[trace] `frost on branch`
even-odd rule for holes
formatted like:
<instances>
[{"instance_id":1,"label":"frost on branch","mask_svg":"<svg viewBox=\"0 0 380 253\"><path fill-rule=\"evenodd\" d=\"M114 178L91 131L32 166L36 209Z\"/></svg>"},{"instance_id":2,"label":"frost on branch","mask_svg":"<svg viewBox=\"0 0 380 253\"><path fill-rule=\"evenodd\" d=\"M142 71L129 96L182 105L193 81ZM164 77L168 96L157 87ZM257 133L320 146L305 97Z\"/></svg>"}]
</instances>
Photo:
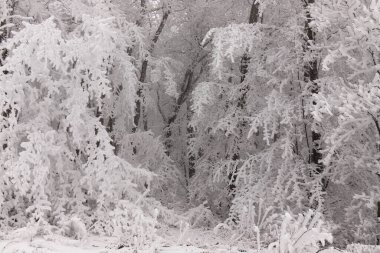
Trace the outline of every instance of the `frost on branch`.
<instances>
[{"instance_id":1,"label":"frost on branch","mask_svg":"<svg viewBox=\"0 0 380 253\"><path fill-rule=\"evenodd\" d=\"M145 132L139 132L132 134L124 134L123 138L120 140L119 155L126 160L135 166L139 166L148 170L155 174L155 179L149 186L149 195L161 200L162 202L167 204L176 200L176 192L181 189L180 183L182 179L178 170L174 162L165 152L165 148L160 139L154 136L152 132L149 131ZM134 153L130 151L134 149Z\"/></svg>"},{"instance_id":2,"label":"frost on branch","mask_svg":"<svg viewBox=\"0 0 380 253\"><path fill-rule=\"evenodd\" d=\"M323 252L319 249L327 243L332 243L332 236L323 226L323 221L320 214L311 210L304 214L301 214L296 217L288 213L283 216L283 220L280 228L278 232L278 240L275 242L270 244L267 249L266 249L261 252L270 253L310 253Z\"/></svg>"},{"instance_id":3,"label":"frost on branch","mask_svg":"<svg viewBox=\"0 0 380 253\"><path fill-rule=\"evenodd\" d=\"M321 63L324 68L323 77L318 82L321 88L319 94L314 96L316 104L311 107L312 114L317 116L322 123L326 133L324 137L325 142L323 163L329 173L329 177L335 189L349 189L338 193L341 199L353 199L346 210L345 220L338 218L341 227L338 232L345 235L345 239L374 243L375 234L375 208L367 208L363 203L363 198L358 198L354 196L368 196L375 191L378 184L379 166L379 99L379 50L380 26L378 21L380 16L379 11L380 2L378 0L362 1L358 0L340 1L323 0L316 2L311 7L311 13L314 19L313 24L325 42L319 44L324 56ZM342 207L338 205L328 207L332 213Z\"/></svg>"},{"instance_id":4,"label":"frost on branch","mask_svg":"<svg viewBox=\"0 0 380 253\"><path fill-rule=\"evenodd\" d=\"M316 164L309 162L313 146L310 136L311 131L320 131L311 114L313 99L311 88L314 84L305 78L305 67L318 57L313 44L309 48L305 44L306 33L304 25L306 20L304 7L301 2L286 1L282 7L275 4L267 4L268 10L282 14L277 18L268 17L264 24L242 24L213 29L207 34L203 42L204 46L212 44L211 80L200 84L194 91L192 107L194 114L190 124L196 131L195 137L191 140L190 151L195 159L195 173L190 186L190 196L197 201L207 200L215 213L226 215L214 206L230 207L226 223L241 238L255 238L254 222L259 211L260 200L265 203L264 210L269 209L274 216L284 212L288 208L296 213L304 211L307 206L318 209L322 207L324 195L321 184L323 175L316 172ZM264 233L268 233L270 227L264 225L259 229ZM243 67L246 63L247 73L243 73Z\"/></svg>"},{"instance_id":5,"label":"frost on branch","mask_svg":"<svg viewBox=\"0 0 380 253\"><path fill-rule=\"evenodd\" d=\"M259 25L245 24L235 24L227 27L221 28L215 28L210 30L203 40L202 44L206 44L206 42L210 39L213 47L212 56L212 61L211 65L213 74L221 80L224 72L225 74L225 61L228 60L231 62L235 62L237 58L243 56L247 52L251 51L255 44L259 44L261 41L262 33Z\"/></svg>"},{"instance_id":6,"label":"frost on branch","mask_svg":"<svg viewBox=\"0 0 380 253\"><path fill-rule=\"evenodd\" d=\"M172 59L171 59L167 57L163 58L157 59L154 62L154 68L152 71L151 75L151 79L152 83L160 85L161 84L164 88L167 95L176 99L178 99L179 95L179 93L177 89L176 76L175 72L179 71L179 66L181 66L181 63Z\"/></svg>"},{"instance_id":7,"label":"frost on branch","mask_svg":"<svg viewBox=\"0 0 380 253\"><path fill-rule=\"evenodd\" d=\"M11 53L1 68L1 79L0 94L1 98L0 139L2 149L0 153L1 168L1 227L21 228L28 223L32 226L64 226L68 217L76 216L93 232L114 234L118 229L111 221L116 214L126 208L119 203L136 203L135 209L139 210L138 200L144 197L143 193L155 177L154 173L139 167L133 166L125 160L115 155L110 137L96 112L102 110L103 99L111 95L112 85L108 72L109 68L114 65L120 66L120 76L127 79L136 73L128 65L132 58L127 54L130 38L124 37L121 28L114 18L102 18L83 15L81 21L74 31L63 38L62 33L57 27L53 17L35 25L24 23L25 27L6 43ZM135 83L135 77L126 83L125 90L130 91L128 104L125 108L131 117L134 110ZM82 237L82 232L78 231L77 237ZM109 213L117 207L118 212ZM147 233L139 231L135 233Z\"/></svg>"}]
</instances>

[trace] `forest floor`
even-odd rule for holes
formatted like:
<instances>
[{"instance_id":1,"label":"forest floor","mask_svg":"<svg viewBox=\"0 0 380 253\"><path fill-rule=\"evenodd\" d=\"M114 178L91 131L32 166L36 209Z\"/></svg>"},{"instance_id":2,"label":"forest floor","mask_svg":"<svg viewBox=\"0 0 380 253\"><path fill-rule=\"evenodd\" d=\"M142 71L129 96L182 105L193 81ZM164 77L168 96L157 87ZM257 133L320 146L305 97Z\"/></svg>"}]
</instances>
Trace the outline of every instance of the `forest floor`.
<instances>
[{"instance_id":1,"label":"forest floor","mask_svg":"<svg viewBox=\"0 0 380 253\"><path fill-rule=\"evenodd\" d=\"M58 236L36 237L30 240L24 239L4 240L0 241L0 253L89 253L226 253L255 252L255 250L234 246L229 245L230 242L215 235L213 231L197 229L191 229L184 232L173 229L168 229L165 231L160 231L163 238L149 246L148 249L136 251L134 248L118 248L117 238L90 236L83 240L76 240Z\"/></svg>"},{"instance_id":2,"label":"forest floor","mask_svg":"<svg viewBox=\"0 0 380 253\"><path fill-rule=\"evenodd\" d=\"M0 241L0 253L73 253L226 253L255 252L252 250L242 250L235 247L231 247L227 245L221 245L210 247L201 248L199 247L187 245L171 246L166 246L162 245L157 247L152 247L148 249L136 250L132 248L125 248L117 249L116 245L108 245L93 243L101 241L101 238L93 238L93 242L78 242L70 244L64 243L66 242L49 241L42 238L36 238L31 241L14 240L12 241Z\"/></svg>"},{"instance_id":3,"label":"forest floor","mask_svg":"<svg viewBox=\"0 0 380 253\"><path fill-rule=\"evenodd\" d=\"M189 229L183 232L177 228L167 228L157 231L162 237L144 249L137 249L125 247L119 248L118 239L111 237L89 236L82 240L76 240L56 235L41 236L37 236L32 239L26 239L0 240L0 253L242 253L257 253L257 250L231 240L222 236L216 236L212 230L196 229ZM380 253L380 247L358 244L352 244L345 250L332 250L326 249L318 252L323 253L335 253L339 252L348 253Z\"/></svg>"}]
</instances>

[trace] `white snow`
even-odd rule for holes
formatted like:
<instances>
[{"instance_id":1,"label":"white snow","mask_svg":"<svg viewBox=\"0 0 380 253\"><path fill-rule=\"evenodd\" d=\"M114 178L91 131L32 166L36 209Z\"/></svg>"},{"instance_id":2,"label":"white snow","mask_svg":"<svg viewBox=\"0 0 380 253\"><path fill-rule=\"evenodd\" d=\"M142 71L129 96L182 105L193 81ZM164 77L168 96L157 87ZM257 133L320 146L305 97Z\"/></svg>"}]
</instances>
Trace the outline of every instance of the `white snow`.
<instances>
[{"instance_id":1,"label":"white snow","mask_svg":"<svg viewBox=\"0 0 380 253\"><path fill-rule=\"evenodd\" d=\"M125 248L117 249L117 244L110 244L107 246L108 243L106 239L98 238L92 238L85 241L70 241L63 242L51 241L41 238L36 238L31 241L19 240L6 240L0 241L0 252L5 253L81 253L133 253L137 252L142 253L212 253L226 253L243 252L236 248L232 248L228 246L214 246L214 248L201 248L194 246L189 246L185 245L181 246L163 246L153 247L143 250L137 250L130 248ZM250 251L243 251L246 252L255 252L252 250Z\"/></svg>"}]
</instances>

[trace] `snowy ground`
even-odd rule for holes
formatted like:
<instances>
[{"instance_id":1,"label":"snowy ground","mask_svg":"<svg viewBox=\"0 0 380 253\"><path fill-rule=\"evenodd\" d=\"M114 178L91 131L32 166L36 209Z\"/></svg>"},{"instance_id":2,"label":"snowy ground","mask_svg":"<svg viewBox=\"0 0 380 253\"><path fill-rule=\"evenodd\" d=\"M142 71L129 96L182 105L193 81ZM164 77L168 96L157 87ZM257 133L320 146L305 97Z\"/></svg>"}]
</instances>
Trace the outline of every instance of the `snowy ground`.
<instances>
[{"instance_id":1,"label":"snowy ground","mask_svg":"<svg viewBox=\"0 0 380 253\"><path fill-rule=\"evenodd\" d=\"M243 252L248 253L257 253L257 250L242 245L238 246L236 242L229 238L225 238L215 235L211 230L194 229L190 229L186 231L180 231L174 228L170 229L166 228L159 231L159 233L164 239L156 242L145 249L122 248L118 249L118 241L116 238L108 237L90 236L83 240L77 240L55 235L40 237L35 237L30 240L26 239L0 240L0 253L239 253ZM323 253L380 253L380 247L376 246L370 246L358 244L351 244L345 251L339 250L326 249L318 252Z\"/></svg>"},{"instance_id":2,"label":"snowy ground","mask_svg":"<svg viewBox=\"0 0 380 253\"><path fill-rule=\"evenodd\" d=\"M239 253L243 252L250 253L257 253L257 251L253 249L244 249L221 244L213 245L209 244L201 246L186 245L172 246L163 244L154 246L153 244L150 249L138 250L125 248L117 249L117 245L114 243L114 239L110 238L91 237L81 241L75 240L71 240L64 238L56 238L54 240L46 238L35 238L31 241L21 240L6 240L0 241L0 253ZM332 250L326 249L319 252L323 253L337 253L341 252L348 253L380 253L380 248L376 246L369 246L357 244L348 246L347 251L337 250Z\"/></svg>"},{"instance_id":3,"label":"snowy ground","mask_svg":"<svg viewBox=\"0 0 380 253\"><path fill-rule=\"evenodd\" d=\"M147 253L214 253L221 253L248 252L239 250L236 248L231 248L227 246L222 246L211 248L201 248L193 246L165 246L153 247L150 249L136 251L133 249L121 248L123 249L110 248L110 246L101 245L102 246L91 243L78 242L77 244L68 244L60 242L53 242L38 238L31 241L4 241L0 242L0 252L3 253L52 253L119 253L132 253L136 252Z\"/></svg>"},{"instance_id":4,"label":"snowy ground","mask_svg":"<svg viewBox=\"0 0 380 253\"><path fill-rule=\"evenodd\" d=\"M37 237L30 240L6 240L0 241L0 253L137 253L223 253L256 252L253 250L249 250L230 246L228 240L223 240L212 233L212 231L196 230L187 231L184 233L177 230L167 230L162 232L162 236L165 236L165 240L158 242L149 249L135 251L137 250L125 248L117 249L118 244L116 238L94 237L88 237L87 239L79 241L56 236L43 237Z\"/></svg>"}]
</instances>

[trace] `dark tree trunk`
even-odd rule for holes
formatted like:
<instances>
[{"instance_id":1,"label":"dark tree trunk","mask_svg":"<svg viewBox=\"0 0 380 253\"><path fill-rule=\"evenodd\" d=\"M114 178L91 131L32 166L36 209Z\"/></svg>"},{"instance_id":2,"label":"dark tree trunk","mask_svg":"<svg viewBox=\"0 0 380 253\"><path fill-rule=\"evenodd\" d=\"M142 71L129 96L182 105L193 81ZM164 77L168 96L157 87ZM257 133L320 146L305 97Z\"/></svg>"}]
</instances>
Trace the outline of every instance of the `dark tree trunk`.
<instances>
[{"instance_id":1,"label":"dark tree trunk","mask_svg":"<svg viewBox=\"0 0 380 253\"><path fill-rule=\"evenodd\" d=\"M164 130L165 132L165 143L166 153L169 157L173 144L171 139L173 128L180 112L180 109L184 106L186 106L187 120L190 121L190 114L191 116L188 100L193 89L195 84L201 76L203 72L203 66L201 66L199 71L197 75L194 75L194 71L197 67L198 64L203 64L203 59L206 59L207 54L201 57L193 62L188 68L185 74L181 88L180 94L176 101L172 115L166 119L164 115L163 116L166 126ZM186 181L186 185L189 185L189 180L195 174L194 168L195 160L193 156L189 156L188 159L188 163L184 165L184 170ZM189 125L186 130L187 135L189 136L193 134L193 128Z\"/></svg>"},{"instance_id":2,"label":"dark tree trunk","mask_svg":"<svg viewBox=\"0 0 380 253\"><path fill-rule=\"evenodd\" d=\"M376 227L377 231L375 232L377 232L376 239L376 245L380 245L380 202L377 202L377 222Z\"/></svg>"},{"instance_id":3,"label":"dark tree trunk","mask_svg":"<svg viewBox=\"0 0 380 253\"><path fill-rule=\"evenodd\" d=\"M317 130L313 129L311 132L311 152L309 156L309 162L317 166L316 171L319 174L323 172L324 168L322 162L321 143L321 135ZM315 82L318 78L318 63L317 59L313 59L312 61L307 63L305 67L304 78L306 82L310 82L312 86L311 89L312 94L317 94L319 91L319 85ZM306 17L307 19L305 23L305 29L307 37L307 40L305 44L305 51L309 51L312 44L316 39L316 35L310 25L312 18L310 13L308 9L310 5L314 3L314 0L305 0ZM322 183L322 190L325 191L328 185L328 181L324 178L321 183ZM312 104L315 104L314 100Z\"/></svg>"},{"instance_id":4,"label":"dark tree trunk","mask_svg":"<svg viewBox=\"0 0 380 253\"><path fill-rule=\"evenodd\" d=\"M192 89L193 79L193 71L192 69L188 69L185 74L181 92L177 100L175 105L173 114L167 120L165 130L165 138L166 154L168 155L170 154L170 150L172 146L171 138L172 134L172 126L178 117L179 111L184 103L186 102L189 95Z\"/></svg>"},{"instance_id":5,"label":"dark tree trunk","mask_svg":"<svg viewBox=\"0 0 380 253\"><path fill-rule=\"evenodd\" d=\"M311 92L316 95L319 91L319 87L315 82L318 78L318 64L316 58L312 61L307 63L305 67L304 78L306 82L312 82L312 87ZM313 145L312 150L310 157L310 163L321 165L320 161L322 157L320 150L319 143L321 136L318 132L312 130L312 137L311 135ZM315 33L310 26L310 22L312 21L311 16L309 11L307 10L306 14L307 20L305 23L305 27L307 38L305 47L305 51L310 50L311 43L315 41ZM310 4L314 3L314 0L308 0L305 4L305 8L308 8Z\"/></svg>"},{"instance_id":6,"label":"dark tree trunk","mask_svg":"<svg viewBox=\"0 0 380 253\"><path fill-rule=\"evenodd\" d=\"M253 24L259 22L259 4L257 3L253 3L251 7L249 19L249 24ZM250 62L250 56L249 58L247 54L245 54L242 59L241 62L240 68L241 76L241 81L242 83L245 79L246 75L248 71L248 66Z\"/></svg>"},{"instance_id":7,"label":"dark tree trunk","mask_svg":"<svg viewBox=\"0 0 380 253\"><path fill-rule=\"evenodd\" d=\"M1 32L0 39L0 43L2 43L8 38L9 34L8 28L4 28ZM2 66L4 65L4 61L8 55L8 49L4 48L1 52L0 57L0 66ZM10 13L8 14L13 15L14 13L14 11L16 7L17 1L13 0L14 1L7 1L7 4L10 9ZM7 23L6 19L5 21L4 19L1 23L0 21L0 26L5 26ZM12 19L10 19L10 24L12 21Z\"/></svg>"},{"instance_id":8,"label":"dark tree trunk","mask_svg":"<svg viewBox=\"0 0 380 253\"><path fill-rule=\"evenodd\" d=\"M199 72L194 76L194 71L197 67L198 64L203 64L203 60L208 56L206 54L196 59L191 65L190 65L186 71L181 87L181 91L179 96L175 103L174 110L171 116L166 120L165 125L166 123L165 132L165 136L167 140L166 142L167 152L169 152L168 150L171 146L170 139L172 132L171 128L173 123L176 121L179 112L183 104L185 104L189 97L194 87L194 84L198 81L201 76L203 72L203 66L201 66Z\"/></svg>"},{"instance_id":9,"label":"dark tree trunk","mask_svg":"<svg viewBox=\"0 0 380 253\"><path fill-rule=\"evenodd\" d=\"M9 35L9 33L8 28L4 28L1 32L0 37L0 44L5 42L7 39ZM0 56L0 66L4 66L4 62L8 55L8 49L5 48L1 51ZM11 10L10 15L13 15L16 5L16 1L9 1L8 3ZM1 112L1 115L4 117L9 117L9 116L12 111L11 107L6 110ZM4 21L0 22L0 26L5 26L7 23L5 19ZM2 149L4 150L8 147L7 143L5 143L2 145ZM6 70L3 71L4 75L10 73Z\"/></svg>"},{"instance_id":10,"label":"dark tree trunk","mask_svg":"<svg viewBox=\"0 0 380 253\"><path fill-rule=\"evenodd\" d=\"M132 130L132 132L136 132L139 126L141 117L143 120L143 128L146 132L147 130L147 119L145 110L143 92L143 88L142 86L145 82L147 74L148 65L148 61L145 59L142 64L139 81L139 87L137 91L138 100L136 102L134 121L134 126ZM163 15L162 19L156 31L149 49L149 53L152 53L157 42L165 26L168 19L170 13L170 9L166 9L166 10ZM143 9L145 9L145 0L141 0L141 4Z\"/></svg>"},{"instance_id":11,"label":"dark tree trunk","mask_svg":"<svg viewBox=\"0 0 380 253\"><path fill-rule=\"evenodd\" d=\"M241 60L240 65L240 75L241 73L240 81L242 84L245 80L248 72L248 68L251 58L245 53ZM259 4L254 2L251 7L250 11L249 20L249 24L259 23ZM247 93L250 87L246 86L240 90L241 96L238 101L237 105L239 109L244 110L246 103L246 99ZM235 183L237 176L237 170L227 175L230 182L229 186L229 190L233 196L236 187ZM245 123L240 123L240 137L235 137L233 146L234 145L238 144L240 140L243 136L242 127L244 129ZM228 154L234 162L240 160L240 154L238 149L232 155Z\"/></svg>"},{"instance_id":12,"label":"dark tree trunk","mask_svg":"<svg viewBox=\"0 0 380 253\"><path fill-rule=\"evenodd\" d=\"M136 132L137 129L139 125L140 121L141 114L143 113L142 110L143 99L142 94L143 89L141 86L145 81L147 71L148 61L146 60L144 60L142 64L140 77L139 80L139 87L137 91L137 95L138 99L136 102L135 108L134 125L132 132Z\"/></svg>"}]
</instances>

